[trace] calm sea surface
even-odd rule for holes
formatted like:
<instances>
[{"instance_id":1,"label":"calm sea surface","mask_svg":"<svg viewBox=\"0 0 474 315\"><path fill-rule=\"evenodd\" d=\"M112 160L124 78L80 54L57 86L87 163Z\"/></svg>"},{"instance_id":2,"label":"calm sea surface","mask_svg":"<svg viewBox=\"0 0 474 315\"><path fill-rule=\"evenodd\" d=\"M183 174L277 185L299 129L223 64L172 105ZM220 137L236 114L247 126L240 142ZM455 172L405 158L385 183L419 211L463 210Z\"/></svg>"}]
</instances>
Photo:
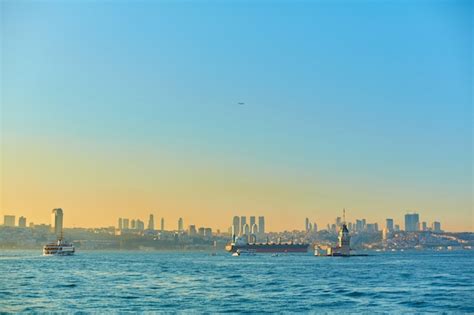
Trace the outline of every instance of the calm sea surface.
<instances>
[{"instance_id":1,"label":"calm sea surface","mask_svg":"<svg viewBox=\"0 0 474 315\"><path fill-rule=\"evenodd\" d=\"M437 252L376 253L372 256L344 258L316 257L309 255L281 256L261 255L246 257L233 257L223 252L211 257L208 253L79 252L75 257L43 257L39 251L0 251L0 311L15 312L85 311L90 312L190 311L205 312L394 312L434 312L474 313L474 251Z\"/></svg>"}]
</instances>

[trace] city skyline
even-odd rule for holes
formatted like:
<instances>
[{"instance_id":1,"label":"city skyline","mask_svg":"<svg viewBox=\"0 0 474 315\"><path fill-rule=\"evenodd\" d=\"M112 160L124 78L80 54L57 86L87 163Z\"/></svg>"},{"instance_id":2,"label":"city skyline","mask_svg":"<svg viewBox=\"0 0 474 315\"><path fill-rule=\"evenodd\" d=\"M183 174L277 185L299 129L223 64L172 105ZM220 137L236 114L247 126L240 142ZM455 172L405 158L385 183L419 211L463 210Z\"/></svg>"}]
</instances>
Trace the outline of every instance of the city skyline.
<instances>
[{"instance_id":1,"label":"city skyline","mask_svg":"<svg viewBox=\"0 0 474 315\"><path fill-rule=\"evenodd\" d=\"M441 221L447 231L473 231L472 78L472 4L467 1L382 1L324 1L239 3L140 1L134 4L109 2L2 1L1 160L0 214L20 214L37 222L48 222L43 213L58 206L68 211L65 226L115 226L115 217L146 217L151 212L155 213L157 227L162 216L175 223L180 215L188 222L226 229L229 216L259 213L270 219L267 230L299 229L305 216L324 225L344 208L351 209L350 217L365 217L380 224L389 216L402 223L405 211L420 211L428 221Z\"/></svg>"},{"instance_id":2,"label":"city skyline","mask_svg":"<svg viewBox=\"0 0 474 315\"><path fill-rule=\"evenodd\" d=\"M232 217L232 220L227 227L222 228L210 226L216 231L223 233L237 236L244 234L257 234L262 235L266 233L289 231L300 231L313 232L324 230L335 232L344 222L348 225L350 231L364 231L381 232L405 231L409 232L420 231L441 231L441 222L437 220L430 221L425 218L416 212L406 212L402 220L398 221L392 218L386 217L383 222L376 222L368 218L346 218L346 213L344 208L343 217L337 216L331 221L326 224L311 219L306 217L302 228L297 227L292 229L276 230L268 230L265 216L245 215L240 216L236 215ZM179 217L176 223L176 228L172 223L169 229L164 228L165 224L166 218L160 217L160 227L155 229L154 214L149 214L147 224L139 218L117 217L115 225L101 226L71 226L66 228L106 228L113 227L119 230L135 230L176 231L180 232L189 230L189 228L199 226L207 228L210 227L209 223L197 224L194 222L184 225L183 217ZM30 221L22 215L18 217L18 225L16 222L17 215L8 214L3 215L4 221L4 226L12 226L25 227L30 224L41 225L48 225L48 222L36 222ZM61 221L59 231L54 228L57 236L63 225L62 208L56 208L52 210L52 220L50 224L53 228L57 225L57 211L60 211ZM470 231L452 231L446 230L449 232L472 232ZM250 218L249 222L254 222L251 224L247 223L247 217ZM243 226L247 226L248 230L246 233ZM255 225L255 233L252 227Z\"/></svg>"}]
</instances>

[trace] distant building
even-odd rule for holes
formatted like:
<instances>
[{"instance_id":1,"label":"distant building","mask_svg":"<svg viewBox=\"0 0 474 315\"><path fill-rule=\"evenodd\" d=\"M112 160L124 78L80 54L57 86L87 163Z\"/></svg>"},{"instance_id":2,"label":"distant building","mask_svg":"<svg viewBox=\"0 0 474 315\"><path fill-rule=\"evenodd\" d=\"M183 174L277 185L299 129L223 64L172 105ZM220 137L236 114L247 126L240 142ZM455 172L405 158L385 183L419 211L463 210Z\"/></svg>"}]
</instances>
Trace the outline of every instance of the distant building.
<instances>
[{"instance_id":1,"label":"distant building","mask_svg":"<svg viewBox=\"0 0 474 315\"><path fill-rule=\"evenodd\" d=\"M360 232L364 229L363 228L362 220L357 219L356 222L355 227L355 231Z\"/></svg>"},{"instance_id":2,"label":"distant building","mask_svg":"<svg viewBox=\"0 0 474 315\"><path fill-rule=\"evenodd\" d=\"M13 227L15 226L15 222L16 220L14 215L5 215L4 218L4 226Z\"/></svg>"},{"instance_id":3,"label":"distant building","mask_svg":"<svg viewBox=\"0 0 474 315\"><path fill-rule=\"evenodd\" d=\"M140 231L144 231L145 230L145 226L144 222L138 219L137 218L135 225L136 230Z\"/></svg>"},{"instance_id":4,"label":"distant building","mask_svg":"<svg viewBox=\"0 0 474 315\"><path fill-rule=\"evenodd\" d=\"M232 227L233 229L233 236L238 236L240 233L240 217L238 216L234 216L233 219Z\"/></svg>"},{"instance_id":5,"label":"distant building","mask_svg":"<svg viewBox=\"0 0 474 315\"><path fill-rule=\"evenodd\" d=\"M25 228L26 226L26 218L22 216L19 218L18 225L20 227Z\"/></svg>"},{"instance_id":6,"label":"distant building","mask_svg":"<svg viewBox=\"0 0 474 315\"><path fill-rule=\"evenodd\" d=\"M165 222L163 216L161 219L161 231L163 232L165 229Z\"/></svg>"},{"instance_id":7,"label":"distant building","mask_svg":"<svg viewBox=\"0 0 474 315\"><path fill-rule=\"evenodd\" d=\"M388 232L393 232L394 230L394 223L393 219L389 218L386 219L386 224L385 228L386 228Z\"/></svg>"},{"instance_id":8,"label":"distant building","mask_svg":"<svg viewBox=\"0 0 474 315\"><path fill-rule=\"evenodd\" d=\"M248 224L244 224L243 229L243 235L249 235L250 233L250 226Z\"/></svg>"},{"instance_id":9,"label":"distant building","mask_svg":"<svg viewBox=\"0 0 474 315\"><path fill-rule=\"evenodd\" d=\"M421 230L423 231L427 231L428 230L427 226L427 222L423 221L425 222L422 222Z\"/></svg>"},{"instance_id":10,"label":"distant building","mask_svg":"<svg viewBox=\"0 0 474 315\"><path fill-rule=\"evenodd\" d=\"M204 231L204 236L207 237L211 238L212 236L212 228L205 228Z\"/></svg>"},{"instance_id":11,"label":"distant building","mask_svg":"<svg viewBox=\"0 0 474 315\"><path fill-rule=\"evenodd\" d=\"M189 229L189 236L196 236L197 234L196 226L194 225L190 225L188 229Z\"/></svg>"},{"instance_id":12,"label":"distant building","mask_svg":"<svg viewBox=\"0 0 474 315\"><path fill-rule=\"evenodd\" d=\"M250 219L249 224L251 228L255 223L256 225L256 217L254 216L250 216Z\"/></svg>"},{"instance_id":13,"label":"distant building","mask_svg":"<svg viewBox=\"0 0 474 315\"><path fill-rule=\"evenodd\" d=\"M118 229L121 230L123 229L123 220L124 219L120 218L118 220Z\"/></svg>"},{"instance_id":14,"label":"distant building","mask_svg":"<svg viewBox=\"0 0 474 315\"><path fill-rule=\"evenodd\" d=\"M382 240L386 241L388 237L388 232L389 234L388 228L384 228L382 231Z\"/></svg>"},{"instance_id":15,"label":"distant building","mask_svg":"<svg viewBox=\"0 0 474 315\"><path fill-rule=\"evenodd\" d=\"M442 232L441 227L441 223L437 221L434 221L432 224L432 231L435 232Z\"/></svg>"},{"instance_id":16,"label":"distant building","mask_svg":"<svg viewBox=\"0 0 474 315\"><path fill-rule=\"evenodd\" d=\"M411 232L418 231L419 227L419 214L415 213L411 214L406 214L405 217L405 231L407 232Z\"/></svg>"},{"instance_id":17,"label":"distant building","mask_svg":"<svg viewBox=\"0 0 474 315\"><path fill-rule=\"evenodd\" d=\"M396 230L394 231L398 231L396 232L400 231L400 226L399 225L395 225L394 229Z\"/></svg>"},{"instance_id":18,"label":"distant building","mask_svg":"<svg viewBox=\"0 0 474 315\"><path fill-rule=\"evenodd\" d=\"M305 218L305 232L309 232L310 230L310 225L309 218Z\"/></svg>"},{"instance_id":19,"label":"distant building","mask_svg":"<svg viewBox=\"0 0 474 315\"><path fill-rule=\"evenodd\" d=\"M243 228L244 230L244 225L247 223L246 218L246 216L241 216L240 221L240 233L241 235L245 234Z\"/></svg>"},{"instance_id":20,"label":"distant building","mask_svg":"<svg viewBox=\"0 0 474 315\"><path fill-rule=\"evenodd\" d=\"M131 229L134 230L136 229L136 221L137 220L133 219L131 221Z\"/></svg>"},{"instance_id":21,"label":"distant building","mask_svg":"<svg viewBox=\"0 0 474 315\"><path fill-rule=\"evenodd\" d=\"M251 234L256 235L258 234L258 228L257 224L254 223L251 227Z\"/></svg>"},{"instance_id":22,"label":"distant building","mask_svg":"<svg viewBox=\"0 0 474 315\"><path fill-rule=\"evenodd\" d=\"M147 229L151 231L153 231L155 228L154 222L154 218L153 214L150 214L149 216L148 227Z\"/></svg>"},{"instance_id":23,"label":"distant building","mask_svg":"<svg viewBox=\"0 0 474 315\"><path fill-rule=\"evenodd\" d=\"M366 231L370 233L378 232L378 224L376 223L372 223L374 224L367 224Z\"/></svg>"},{"instance_id":24,"label":"distant building","mask_svg":"<svg viewBox=\"0 0 474 315\"><path fill-rule=\"evenodd\" d=\"M129 219L127 218L123 218L122 224L123 222L122 229L124 230L128 230L130 226L129 225Z\"/></svg>"},{"instance_id":25,"label":"distant building","mask_svg":"<svg viewBox=\"0 0 474 315\"><path fill-rule=\"evenodd\" d=\"M178 221L178 231L180 232L184 231L184 222L182 218L179 218Z\"/></svg>"},{"instance_id":26,"label":"distant building","mask_svg":"<svg viewBox=\"0 0 474 315\"><path fill-rule=\"evenodd\" d=\"M262 236L265 234L265 220L264 216L259 216L258 219L258 229L259 233L258 234Z\"/></svg>"},{"instance_id":27,"label":"distant building","mask_svg":"<svg viewBox=\"0 0 474 315\"><path fill-rule=\"evenodd\" d=\"M51 226L54 232L57 237L61 237L62 232L63 228L63 211L61 208L57 208L52 210L52 221Z\"/></svg>"},{"instance_id":28,"label":"distant building","mask_svg":"<svg viewBox=\"0 0 474 315\"><path fill-rule=\"evenodd\" d=\"M198 230L198 234L203 237L205 236L205 229L204 227L200 227Z\"/></svg>"},{"instance_id":29,"label":"distant building","mask_svg":"<svg viewBox=\"0 0 474 315\"><path fill-rule=\"evenodd\" d=\"M318 227L316 222L314 222L313 225L313 232L317 232L318 231Z\"/></svg>"}]
</instances>

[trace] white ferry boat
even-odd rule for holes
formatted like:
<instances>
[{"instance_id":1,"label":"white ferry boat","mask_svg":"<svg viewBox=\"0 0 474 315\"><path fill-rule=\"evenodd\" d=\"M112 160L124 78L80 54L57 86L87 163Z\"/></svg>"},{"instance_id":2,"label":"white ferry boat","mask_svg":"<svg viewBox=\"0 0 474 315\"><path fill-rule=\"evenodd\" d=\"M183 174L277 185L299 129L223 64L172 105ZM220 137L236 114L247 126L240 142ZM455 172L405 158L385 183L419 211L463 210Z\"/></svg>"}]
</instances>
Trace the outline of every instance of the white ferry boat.
<instances>
[{"instance_id":1,"label":"white ferry boat","mask_svg":"<svg viewBox=\"0 0 474 315\"><path fill-rule=\"evenodd\" d=\"M75 253L75 249L73 245L70 243L66 243L61 237L55 242L50 243L46 244L43 248L43 255L46 256L61 256L72 255Z\"/></svg>"}]
</instances>

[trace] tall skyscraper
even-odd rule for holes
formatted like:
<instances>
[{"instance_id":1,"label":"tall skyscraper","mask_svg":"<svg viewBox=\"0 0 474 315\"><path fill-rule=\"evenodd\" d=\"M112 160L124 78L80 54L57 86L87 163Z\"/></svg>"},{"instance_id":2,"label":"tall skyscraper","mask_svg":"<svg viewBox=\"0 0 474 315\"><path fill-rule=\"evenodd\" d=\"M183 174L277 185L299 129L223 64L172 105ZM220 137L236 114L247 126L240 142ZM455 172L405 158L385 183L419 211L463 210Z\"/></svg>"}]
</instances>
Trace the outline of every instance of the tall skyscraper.
<instances>
[{"instance_id":1,"label":"tall skyscraper","mask_svg":"<svg viewBox=\"0 0 474 315\"><path fill-rule=\"evenodd\" d=\"M25 228L26 226L26 218L22 216L19 218L18 225L20 227L21 227Z\"/></svg>"},{"instance_id":2,"label":"tall skyscraper","mask_svg":"<svg viewBox=\"0 0 474 315\"><path fill-rule=\"evenodd\" d=\"M387 218L386 221L386 225L385 229L386 228L388 232L393 232L394 228L394 223L393 219L389 218Z\"/></svg>"},{"instance_id":3,"label":"tall skyscraper","mask_svg":"<svg viewBox=\"0 0 474 315\"><path fill-rule=\"evenodd\" d=\"M240 221L240 227L241 229L240 234L243 235L244 233L243 228L246 223L247 223L246 218L246 216L241 216Z\"/></svg>"},{"instance_id":4,"label":"tall skyscraper","mask_svg":"<svg viewBox=\"0 0 474 315\"><path fill-rule=\"evenodd\" d=\"M132 230L136 229L136 221L137 220L133 219L131 221L131 228Z\"/></svg>"},{"instance_id":5,"label":"tall skyscraper","mask_svg":"<svg viewBox=\"0 0 474 315\"><path fill-rule=\"evenodd\" d=\"M189 229L189 235L191 236L195 236L197 233L196 226L194 225L190 225L188 229Z\"/></svg>"},{"instance_id":6,"label":"tall skyscraper","mask_svg":"<svg viewBox=\"0 0 474 315\"><path fill-rule=\"evenodd\" d=\"M163 216L161 219L161 231L163 232L165 229L165 222Z\"/></svg>"},{"instance_id":7,"label":"tall skyscraper","mask_svg":"<svg viewBox=\"0 0 474 315\"><path fill-rule=\"evenodd\" d=\"M238 236L240 233L240 217L238 216L234 216L232 225L234 236Z\"/></svg>"},{"instance_id":8,"label":"tall skyscraper","mask_svg":"<svg viewBox=\"0 0 474 315\"><path fill-rule=\"evenodd\" d=\"M129 225L129 219L127 218L123 218L122 224L123 222L122 229L124 230L128 230L130 226Z\"/></svg>"},{"instance_id":9,"label":"tall skyscraper","mask_svg":"<svg viewBox=\"0 0 474 315\"><path fill-rule=\"evenodd\" d=\"M313 231L316 232L318 231L318 227L316 222L314 222L313 225Z\"/></svg>"},{"instance_id":10,"label":"tall skyscraper","mask_svg":"<svg viewBox=\"0 0 474 315\"><path fill-rule=\"evenodd\" d=\"M258 234L262 236L265 234L265 220L264 216L259 216L258 219Z\"/></svg>"},{"instance_id":11,"label":"tall skyscraper","mask_svg":"<svg viewBox=\"0 0 474 315\"><path fill-rule=\"evenodd\" d=\"M15 226L15 216L13 215L5 215L4 218L4 226L13 227Z\"/></svg>"},{"instance_id":12,"label":"tall skyscraper","mask_svg":"<svg viewBox=\"0 0 474 315\"><path fill-rule=\"evenodd\" d=\"M251 234L257 235L258 233L258 228L257 224L254 223L251 227Z\"/></svg>"},{"instance_id":13,"label":"tall skyscraper","mask_svg":"<svg viewBox=\"0 0 474 315\"><path fill-rule=\"evenodd\" d=\"M249 225L251 227L254 225L252 224L256 224L256 217L254 216L250 216L250 220Z\"/></svg>"},{"instance_id":14,"label":"tall skyscraper","mask_svg":"<svg viewBox=\"0 0 474 315\"><path fill-rule=\"evenodd\" d=\"M123 229L123 220L124 219L120 218L118 220L118 229L121 230Z\"/></svg>"},{"instance_id":15,"label":"tall skyscraper","mask_svg":"<svg viewBox=\"0 0 474 315\"><path fill-rule=\"evenodd\" d=\"M418 231L419 227L419 214L415 213L411 214L406 214L405 217L405 231L407 232L411 232Z\"/></svg>"},{"instance_id":16,"label":"tall skyscraper","mask_svg":"<svg viewBox=\"0 0 474 315\"><path fill-rule=\"evenodd\" d=\"M244 224L243 227L243 235L249 235L250 233L250 226L248 224Z\"/></svg>"},{"instance_id":17,"label":"tall skyscraper","mask_svg":"<svg viewBox=\"0 0 474 315\"><path fill-rule=\"evenodd\" d=\"M179 218L178 223L178 231L181 232L184 230L184 222L182 218Z\"/></svg>"},{"instance_id":18,"label":"tall skyscraper","mask_svg":"<svg viewBox=\"0 0 474 315\"><path fill-rule=\"evenodd\" d=\"M154 229L154 218L153 214L150 214L149 217L148 226L148 230L153 231Z\"/></svg>"},{"instance_id":19,"label":"tall skyscraper","mask_svg":"<svg viewBox=\"0 0 474 315\"><path fill-rule=\"evenodd\" d=\"M437 221L434 221L432 224L432 231L435 232L442 232L441 227L441 223Z\"/></svg>"},{"instance_id":20,"label":"tall skyscraper","mask_svg":"<svg viewBox=\"0 0 474 315\"><path fill-rule=\"evenodd\" d=\"M57 237L61 237L61 235L63 227L63 211L61 208L57 208L52 210L52 221L51 226L54 232Z\"/></svg>"},{"instance_id":21,"label":"tall skyscraper","mask_svg":"<svg viewBox=\"0 0 474 315\"><path fill-rule=\"evenodd\" d=\"M305 218L305 232L309 232L310 230L310 225L309 218Z\"/></svg>"}]
</instances>

